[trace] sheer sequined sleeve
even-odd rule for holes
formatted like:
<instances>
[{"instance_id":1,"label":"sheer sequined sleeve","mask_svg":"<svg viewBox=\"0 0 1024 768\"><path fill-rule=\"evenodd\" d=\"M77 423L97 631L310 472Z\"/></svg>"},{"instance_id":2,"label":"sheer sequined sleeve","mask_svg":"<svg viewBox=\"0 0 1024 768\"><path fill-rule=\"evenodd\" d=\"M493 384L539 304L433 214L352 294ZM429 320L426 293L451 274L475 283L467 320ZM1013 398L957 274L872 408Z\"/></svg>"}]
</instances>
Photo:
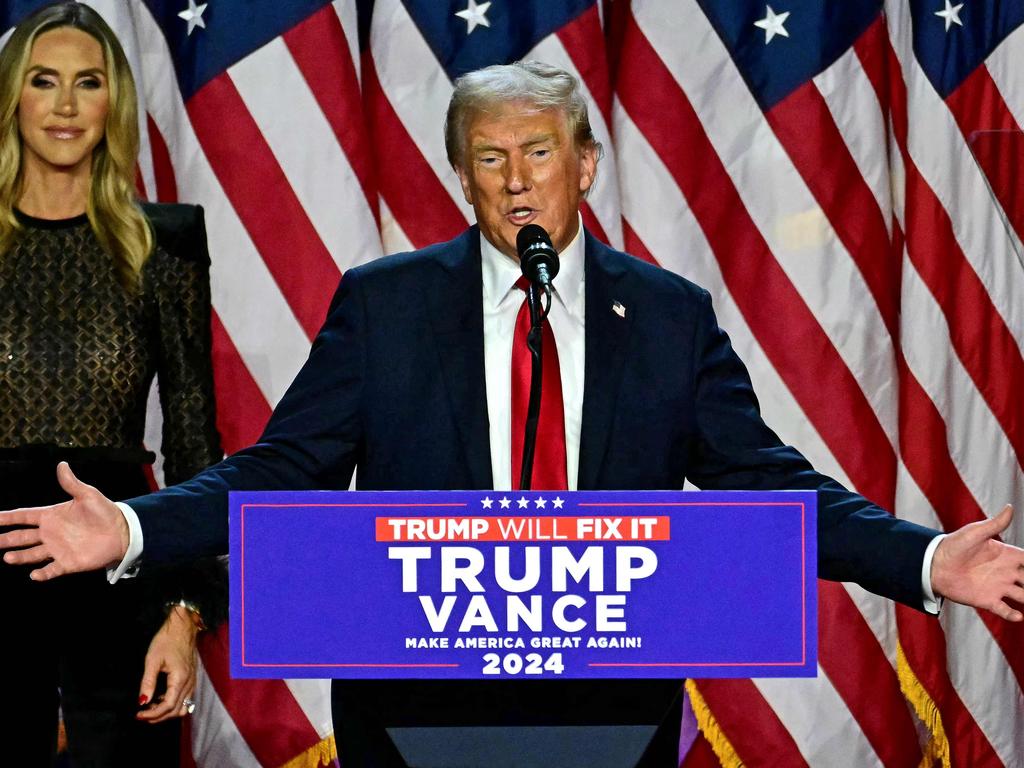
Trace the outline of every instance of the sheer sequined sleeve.
<instances>
[{"instance_id":1,"label":"sheer sequined sleeve","mask_svg":"<svg viewBox=\"0 0 1024 768\"><path fill-rule=\"evenodd\" d=\"M189 478L200 470L222 458L222 452L215 424L215 404L211 357L211 303L209 281L209 263L202 209L195 206L188 228L166 245L159 243L147 267L147 278L154 293L157 311L157 375L163 418L162 450L166 483L170 485Z\"/></svg>"},{"instance_id":2,"label":"sheer sequined sleeve","mask_svg":"<svg viewBox=\"0 0 1024 768\"><path fill-rule=\"evenodd\" d=\"M157 236L157 248L146 267L146 290L152 291L157 316L155 326L156 370L163 420L162 450L166 485L171 485L187 479L223 457L215 422L216 413L211 358L211 302L209 278L209 259L202 208L190 206L162 206L151 213L164 214L154 224ZM200 560L152 574L159 597L153 604L158 606L184 598L198 606L208 627L216 626L227 617L227 576L225 564L214 558Z\"/></svg>"}]
</instances>

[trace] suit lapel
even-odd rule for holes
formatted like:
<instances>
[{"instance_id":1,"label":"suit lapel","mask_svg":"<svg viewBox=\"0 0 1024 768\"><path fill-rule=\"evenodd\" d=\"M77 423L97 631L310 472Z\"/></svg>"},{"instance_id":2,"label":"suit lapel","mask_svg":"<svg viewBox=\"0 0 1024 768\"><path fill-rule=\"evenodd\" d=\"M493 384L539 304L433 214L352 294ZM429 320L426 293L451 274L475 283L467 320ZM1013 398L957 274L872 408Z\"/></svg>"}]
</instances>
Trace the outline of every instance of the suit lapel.
<instances>
[{"instance_id":1,"label":"suit lapel","mask_svg":"<svg viewBox=\"0 0 1024 768\"><path fill-rule=\"evenodd\" d=\"M474 226L450 245L439 257L442 268L434 285L425 286L431 327L453 416L464 452L463 463L468 469L471 488L492 488L489 436L484 368L481 260L478 229Z\"/></svg>"},{"instance_id":2,"label":"suit lapel","mask_svg":"<svg viewBox=\"0 0 1024 768\"><path fill-rule=\"evenodd\" d=\"M624 293L624 270L611 259L613 252L586 232L585 261L585 359L584 388L578 482L580 490L596 488L602 469L615 413L625 357L635 309L629 296Z\"/></svg>"}]
</instances>

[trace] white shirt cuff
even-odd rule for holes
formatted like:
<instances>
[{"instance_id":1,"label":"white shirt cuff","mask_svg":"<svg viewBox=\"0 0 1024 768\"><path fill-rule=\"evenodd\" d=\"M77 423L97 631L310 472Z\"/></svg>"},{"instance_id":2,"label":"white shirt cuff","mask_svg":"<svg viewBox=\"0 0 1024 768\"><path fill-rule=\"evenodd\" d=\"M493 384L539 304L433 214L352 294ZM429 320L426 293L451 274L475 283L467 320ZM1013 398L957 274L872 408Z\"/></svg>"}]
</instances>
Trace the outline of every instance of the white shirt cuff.
<instances>
[{"instance_id":1,"label":"white shirt cuff","mask_svg":"<svg viewBox=\"0 0 1024 768\"><path fill-rule=\"evenodd\" d=\"M943 600L942 596L936 597L931 582L931 568L934 555L939 544L947 534L940 534L932 539L925 552L922 565L922 579L923 607L926 613L938 616Z\"/></svg>"},{"instance_id":2,"label":"white shirt cuff","mask_svg":"<svg viewBox=\"0 0 1024 768\"><path fill-rule=\"evenodd\" d=\"M138 562L143 550L143 534L138 516L130 506L122 502L115 502L116 506L120 509L127 523L129 531L129 544L123 559L116 568L107 568L107 581L112 584L122 578L131 578L135 576L138 570Z\"/></svg>"}]
</instances>

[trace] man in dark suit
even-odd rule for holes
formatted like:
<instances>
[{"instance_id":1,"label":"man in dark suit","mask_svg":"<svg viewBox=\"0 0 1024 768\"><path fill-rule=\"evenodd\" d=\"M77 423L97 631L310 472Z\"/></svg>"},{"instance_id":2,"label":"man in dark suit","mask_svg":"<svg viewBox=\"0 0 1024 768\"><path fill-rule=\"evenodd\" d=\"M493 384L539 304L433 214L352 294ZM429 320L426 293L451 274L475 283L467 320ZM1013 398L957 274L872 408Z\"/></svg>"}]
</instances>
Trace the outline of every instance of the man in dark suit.
<instances>
[{"instance_id":1,"label":"man in dark suit","mask_svg":"<svg viewBox=\"0 0 1024 768\"><path fill-rule=\"evenodd\" d=\"M39 526L0 536L0 547L27 547L4 556L10 563L52 561L35 572L42 579L81 569L116 566L115 577L140 555L150 564L226 551L228 490L347 488L355 468L359 489L510 488L515 464L509 400L513 326L523 296L513 285L518 271L515 235L528 223L544 226L562 260L550 317L559 358L565 475L569 489L679 489L686 478L706 489L819 489L819 573L823 578L855 581L873 591L922 610L941 596L993 611L1011 621L1024 617L1003 600L1023 601L1024 552L994 538L1011 523L1011 510L938 539L940 533L900 520L814 471L797 450L783 445L761 419L748 375L716 321L707 292L684 279L599 244L580 224L579 203L595 180L601 150L590 130L584 102L572 76L543 64L517 64L472 72L457 82L445 130L449 156L478 224L449 243L377 261L346 273L308 360L279 405L259 442L179 486L129 501L123 510L73 478L66 465L58 473L73 501L52 508L16 511L0 523ZM620 698L624 712L648 695L639 683L529 685L529 701L518 701L522 688L505 688L506 711L536 708L537 716L592 706L594 699ZM428 711L462 700L465 714L494 706L492 689L469 684L400 683L387 693ZM347 753L346 736L366 724L355 711L339 712L343 756L360 765L364 754ZM339 710L354 702L335 686ZM671 749L651 756L656 765Z\"/></svg>"}]
</instances>

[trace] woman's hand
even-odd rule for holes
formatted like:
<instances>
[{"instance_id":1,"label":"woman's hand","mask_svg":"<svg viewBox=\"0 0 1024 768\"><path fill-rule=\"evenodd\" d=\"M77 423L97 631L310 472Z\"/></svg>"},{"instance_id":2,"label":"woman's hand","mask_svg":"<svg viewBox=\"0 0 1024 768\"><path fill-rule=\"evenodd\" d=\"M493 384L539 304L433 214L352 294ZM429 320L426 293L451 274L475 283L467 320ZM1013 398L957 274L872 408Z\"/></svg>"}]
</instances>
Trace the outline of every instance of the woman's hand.
<instances>
[{"instance_id":1,"label":"woman's hand","mask_svg":"<svg viewBox=\"0 0 1024 768\"><path fill-rule=\"evenodd\" d=\"M201 626L201 619L182 606L175 605L171 608L167 618L151 642L145 660L144 672L140 688L139 704L148 705L137 714L137 719L153 723L157 723L190 714L185 700L191 700L196 687L196 638ZM158 677L161 672L166 674L167 685L164 694L157 699L153 699Z\"/></svg>"}]
</instances>

